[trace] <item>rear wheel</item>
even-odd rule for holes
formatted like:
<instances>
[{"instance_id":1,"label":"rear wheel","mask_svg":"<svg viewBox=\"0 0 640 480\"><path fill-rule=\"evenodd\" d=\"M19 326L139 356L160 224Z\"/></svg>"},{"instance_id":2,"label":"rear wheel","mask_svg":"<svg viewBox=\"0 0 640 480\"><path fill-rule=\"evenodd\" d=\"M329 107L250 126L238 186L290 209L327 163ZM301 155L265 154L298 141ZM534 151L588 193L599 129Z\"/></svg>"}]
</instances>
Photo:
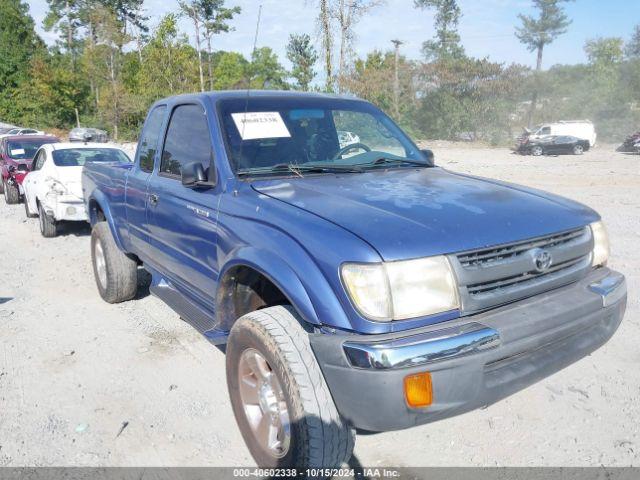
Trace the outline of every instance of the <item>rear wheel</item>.
<instances>
[{"instance_id":1,"label":"rear wheel","mask_svg":"<svg viewBox=\"0 0 640 480\"><path fill-rule=\"evenodd\" d=\"M137 262L126 255L117 246L107 223L103 221L96 224L92 230L91 243L94 274L100 295L107 303L118 303L133 299L137 292Z\"/></svg>"},{"instance_id":2,"label":"rear wheel","mask_svg":"<svg viewBox=\"0 0 640 480\"><path fill-rule=\"evenodd\" d=\"M533 148L532 146L531 152L533 156L540 156L543 154L543 150L542 147L538 146L534 146Z\"/></svg>"},{"instance_id":3,"label":"rear wheel","mask_svg":"<svg viewBox=\"0 0 640 480\"><path fill-rule=\"evenodd\" d=\"M43 237L47 238L51 238L57 236L57 225L54 219L53 219L46 214L42 206L42 204L38 203L38 209L39 223L40 231Z\"/></svg>"},{"instance_id":4,"label":"rear wheel","mask_svg":"<svg viewBox=\"0 0 640 480\"><path fill-rule=\"evenodd\" d=\"M6 181L4 184L4 190L5 200L7 204L15 204L19 203L20 199L19 191L17 186L9 184Z\"/></svg>"},{"instance_id":5,"label":"rear wheel","mask_svg":"<svg viewBox=\"0 0 640 480\"><path fill-rule=\"evenodd\" d=\"M281 305L250 313L240 318L232 328L226 350L227 380L233 411L244 439L257 464L262 467L340 467L351 458L355 440L355 432L340 416L309 343L308 335L290 309Z\"/></svg>"},{"instance_id":6,"label":"rear wheel","mask_svg":"<svg viewBox=\"0 0 640 480\"><path fill-rule=\"evenodd\" d=\"M576 155L582 155L584 152L584 148L583 146L578 144L579 145L574 145L573 150L573 154Z\"/></svg>"}]
</instances>

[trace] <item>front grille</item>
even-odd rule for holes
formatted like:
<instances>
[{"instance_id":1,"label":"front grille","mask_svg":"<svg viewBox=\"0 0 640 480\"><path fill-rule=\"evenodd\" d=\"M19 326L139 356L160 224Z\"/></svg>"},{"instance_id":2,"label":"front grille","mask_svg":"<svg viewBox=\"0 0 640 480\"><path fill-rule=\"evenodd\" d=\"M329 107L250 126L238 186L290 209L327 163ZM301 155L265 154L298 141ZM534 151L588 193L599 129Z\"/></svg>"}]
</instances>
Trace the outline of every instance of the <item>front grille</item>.
<instances>
[{"instance_id":1,"label":"front grille","mask_svg":"<svg viewBox=\"0 0 640 480\"><path fill-rule=\"evenodd\" d=\"M584 229L577 230L530 241L527 241L506 246L477 251L466 254L458 255L458 259L464 268L480 268L488 265L494 262L505 260L524 254L530 250L536 248L548 249L556 246L565 244L585 234Z\"/></svg>"},{"instance_id":2,"label":"front grille","mask_svg":"<svg viewBox=\"0 0 640 480\"><path fill-rule=\"evenodd\" d=\"M473 313L531 296L584 278L591 266L592 241L590 228L583 228L499 246L460 253L449 257L456 273L459 285L463 314ZM547 269L541 272L536 268L535 255L542 250L549 253L552 259L551 264Z\"/></svg>"}]
</instances>

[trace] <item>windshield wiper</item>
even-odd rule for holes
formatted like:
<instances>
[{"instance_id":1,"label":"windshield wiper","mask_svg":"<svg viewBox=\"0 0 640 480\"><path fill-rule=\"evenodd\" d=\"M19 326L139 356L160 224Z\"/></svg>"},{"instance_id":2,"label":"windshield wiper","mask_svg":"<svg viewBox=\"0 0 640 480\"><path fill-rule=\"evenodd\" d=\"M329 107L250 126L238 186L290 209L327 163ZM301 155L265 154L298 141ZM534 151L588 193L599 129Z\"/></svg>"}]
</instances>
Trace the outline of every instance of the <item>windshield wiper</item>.
<instances>
[{"instance_id":1,"label":"windshield wiper","mask_svg":"<svg viewBox=\"0 0 640 480\"><path fill-rule=\"evenodd\" d=\"M238 176L245 176L268 175L278 173L293 173L300 176L304 173L359 173L364 170L358 166L346 165L300 165L285 163L281 163L268 167L247 168L237 171Z\"/></svg>"},{"instance_id":2,"label":"windshield wiper","mask_svg":"<svg viewBox=\"0 0 640 480\"><path fill-rule=\"evenodd\" d=\"M367 163L358 164L359 167L374 167L388 165L399 165L406 164L425 167L430 167L430 165L422 161L404 158L381 157L371 162Z\"/></svg>"}]
</instances>

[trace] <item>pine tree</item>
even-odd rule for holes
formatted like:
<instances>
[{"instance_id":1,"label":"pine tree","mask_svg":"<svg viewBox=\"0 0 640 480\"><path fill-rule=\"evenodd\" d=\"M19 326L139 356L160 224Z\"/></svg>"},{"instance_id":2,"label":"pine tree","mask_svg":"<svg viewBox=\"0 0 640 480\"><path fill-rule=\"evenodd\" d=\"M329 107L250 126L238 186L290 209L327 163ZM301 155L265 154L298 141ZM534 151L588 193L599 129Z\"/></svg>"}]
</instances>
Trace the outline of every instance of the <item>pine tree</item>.
<instances>
[{"instance_id":1,"label":"pine tree","mask_svg":"<svg viewBox=\"0 0 640 480\"><path fill-rule=\"evenodd\" d=\"M287 57L293 65L291 76L296 80L298 89L304 91L308 91L311 83L315 76L314 66L318 59L318 55L311 42L311 37L307 34L290 34L289 41L286 50Z\"/></svg>"},{"instance_id":2,"label":"pine tree","mask_svg":"<svg viewBox=\"0 0 640 480\"><path fill-rule=\"evenodd\" d=\"M536 72L540 72L542 68L543 51L546 46L553 42L556 38L565 33L571 22L559 4L571 0L533 0L534 7L540 12L537 18L527 15L520 14L519 17L522 22L522 26L516 28L516 37L532 52L537 51ZM534 92L528 117L528 124L531 125L537 104L538 92L538 87Z\"/></svg>"},{"instance_id":3,"label":"pine tree","mask_svg":"<svg viewBox=\"0 0 640 480\"><path fill-rule=\"evenodd\" d=\"M443 61L462 58L465 54L464 49L460 43L460 37L457 30L460 18L462 14L461 10L456 0L414 0L415 7L424 9L431 8L436 9L435 21L436 35L434 40L429 40L423 43L423 55L429 60Z\"/></svg>"}]
</instances>

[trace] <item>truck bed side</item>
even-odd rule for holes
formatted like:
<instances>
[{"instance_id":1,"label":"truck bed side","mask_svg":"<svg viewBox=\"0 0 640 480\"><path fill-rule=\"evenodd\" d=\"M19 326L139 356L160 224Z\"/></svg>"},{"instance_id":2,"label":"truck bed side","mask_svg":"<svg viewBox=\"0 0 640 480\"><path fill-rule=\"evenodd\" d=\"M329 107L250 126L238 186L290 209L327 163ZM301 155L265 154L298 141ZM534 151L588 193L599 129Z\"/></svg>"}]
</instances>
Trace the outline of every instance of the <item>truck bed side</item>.
<instances>
[{"instance_id":1,"label":"truck bed side","mask_svg":"<svg viewBox=\"0 0 640 480\"><path fill-rule=\"evenodd\" d=\"M129 252L129 235L126 210L126 187L128 174L134 163L89 163L84 167L82 179L84 200L86 205L91 225L104 218L108 222L118 247L125 252Z\"/></svg>"}]
</instances>

